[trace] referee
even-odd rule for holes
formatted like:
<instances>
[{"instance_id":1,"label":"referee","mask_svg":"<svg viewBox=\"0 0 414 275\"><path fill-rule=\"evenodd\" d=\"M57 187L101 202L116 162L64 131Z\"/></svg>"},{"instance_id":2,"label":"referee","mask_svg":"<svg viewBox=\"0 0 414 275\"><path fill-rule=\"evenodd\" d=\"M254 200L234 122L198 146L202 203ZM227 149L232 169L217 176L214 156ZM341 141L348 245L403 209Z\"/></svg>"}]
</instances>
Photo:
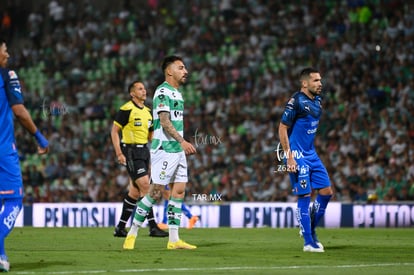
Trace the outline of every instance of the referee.
<instances>
[{"instance_id":1,"label":"referee","mask_svg":"<svg viewBox=\"0 0 414 275\"><path fill-rule=\"evenodd\" d=\"M111 136L118 162L126 167L131 179L129 185L129 191L125 196L123 202L122 214L113 234L116 237L126 237L127 233L125 226L135 208L137 201L147 194L149 190L149 173L150 153L147 144L151 139L153 134L153 130L151 110L145 106L146 94L146 90L144 84L138 81L135 81L129 85L128 91L132 99L122 105L116 115L111 131ZM167 237L168 233L159 229L155 220L152 207L146 216L150 227L150 231L149 235L153 237ZM120 130L121 134L122 139L120 139Z\"/></svg>"}]
</instances>

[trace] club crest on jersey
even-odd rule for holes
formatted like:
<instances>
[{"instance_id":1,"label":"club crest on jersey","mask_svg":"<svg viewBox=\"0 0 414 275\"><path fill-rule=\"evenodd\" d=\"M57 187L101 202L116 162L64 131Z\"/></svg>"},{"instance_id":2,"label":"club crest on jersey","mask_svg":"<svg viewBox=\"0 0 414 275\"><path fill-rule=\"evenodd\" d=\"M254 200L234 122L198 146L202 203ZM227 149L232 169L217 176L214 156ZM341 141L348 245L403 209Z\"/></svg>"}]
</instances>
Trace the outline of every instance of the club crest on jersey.
<instances>
[{"instance_id":1,"label":"club crest on jersey","mask_svg":"<svg viewBox=\"0 0 414 275\"><path fill-rule=\"evenodd\" d=\"M302 189L305 189L307 185L307 183L306 179L302 179L300 182L300 185Z\"/></svg>"},{"instance_id":2,"label":"club crest on jersey","mask_svg":"<svg viewBox=\"0 0 414 275\"><path fill-rule=\"evenodd\" d=\"M161 173L159 175L160 180L164 180L166 177L166 172L165 171L161 171Z\"/></svg>"}]
</instances>

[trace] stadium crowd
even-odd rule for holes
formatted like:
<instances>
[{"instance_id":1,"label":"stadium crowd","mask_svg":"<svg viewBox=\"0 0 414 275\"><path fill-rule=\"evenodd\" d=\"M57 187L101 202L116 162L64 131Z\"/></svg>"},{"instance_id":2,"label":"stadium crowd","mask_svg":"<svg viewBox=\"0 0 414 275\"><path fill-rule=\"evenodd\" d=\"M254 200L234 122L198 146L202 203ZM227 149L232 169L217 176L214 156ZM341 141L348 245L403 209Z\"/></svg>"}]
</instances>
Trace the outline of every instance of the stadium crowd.
<instances>
[{"instance_id":1,"label":"stadium crowd","mask_svg":"<svg viewBox=\"0 0 414 275\"><path fill-rule=\"evenodd\" d=\"M17 72L24 88L25 104L51 144L51 154L39 158L32 148L33 139L20 128L15 129L21 157L27 204L35 202L120 202L128 184L128 173L117 162L110 139L110 131L116 110L128 97L125 87L134 80L142 80L149 91L148 99L162 78L159 62L168 52L183 55L190 73L189 81L183 88L186 101L186 138L196 145L198 153L189 158L190 181L187 192L187 201L195 203L191 194L220 194L223 201L293 201L289 180L281 161L282 156L277 130L283 108L292 93L300 88L296 76L303 66L314 66L321 71L324 87L324 110L316 143L317 149L329 172L335 192L334 200L343 202L400 201L414 200L414 77L414 7L407 1L391 0L293 1L289 4L280 1L238 0L187 1L185 6L178 0L124 1L119 9L98 8L90 1L53 1L23 11L11 3L2 15L2 35L10 38L11 65Z\"/></svg>"}]
</instances>

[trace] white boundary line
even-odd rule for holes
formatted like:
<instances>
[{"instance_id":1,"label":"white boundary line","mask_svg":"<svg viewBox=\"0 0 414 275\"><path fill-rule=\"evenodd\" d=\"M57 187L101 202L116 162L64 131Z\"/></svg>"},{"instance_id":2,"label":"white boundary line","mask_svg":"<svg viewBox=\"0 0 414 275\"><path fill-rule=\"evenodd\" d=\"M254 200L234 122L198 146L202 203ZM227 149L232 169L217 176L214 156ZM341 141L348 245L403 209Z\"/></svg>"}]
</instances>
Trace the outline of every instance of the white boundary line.
<instances>
[{"instance_id":1,"label":"white boundary line","mask_svg":"<svg viewBox=\"0 0 414 275\"><path fill-rule=\"evenodd\" d=\"M30 275L38 274L47 275L55 275L78 274L91 274L114 273L123 273L127 274L131 273L150 272L174 272L217 271L226 271L237 270L244 271L251 270L255 271L260 270L273 270L312 269L336 268L343 269L358 268L381 267L404 266L414 266L414 262L412 263L390 263L368 264L348 265L326 266L301 266L297 265L293 266L271 266L267 267L255 266L213 267L203 268L158 268L136 269L114 270L96 270L74 271L66 271L46 272L42 271L36 272L26 271L18 272L13 272L13 274Z\"/></svg>"}]
</instances>

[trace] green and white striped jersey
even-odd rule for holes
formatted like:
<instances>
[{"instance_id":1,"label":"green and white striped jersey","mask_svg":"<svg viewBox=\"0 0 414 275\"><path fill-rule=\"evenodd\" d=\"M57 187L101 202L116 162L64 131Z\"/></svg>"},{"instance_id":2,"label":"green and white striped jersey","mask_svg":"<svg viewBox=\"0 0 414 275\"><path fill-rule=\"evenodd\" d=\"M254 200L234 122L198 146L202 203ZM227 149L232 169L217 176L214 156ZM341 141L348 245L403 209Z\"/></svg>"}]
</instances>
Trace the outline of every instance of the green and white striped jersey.
<instances>
[{"instance_id":1,"label":"green and white striped jersey","mask_svg":"<svg viewBox=\"0 0 414 275\"><path fill-rule=\"evenodd\" d=\"M151 145L151 150L158 150L162 146L163 150L170 153L179 152L183 151L181 145L173 138L164 131L161 126L158 114L160 112L169 112L171 121L174 127L181 136L183 136L184 126L183 122L184 104L184 100L181 93L175 88L168 83L166 81L157 87L153 99L153 121L154 133Z\"/></svg>"}]
</instances>

